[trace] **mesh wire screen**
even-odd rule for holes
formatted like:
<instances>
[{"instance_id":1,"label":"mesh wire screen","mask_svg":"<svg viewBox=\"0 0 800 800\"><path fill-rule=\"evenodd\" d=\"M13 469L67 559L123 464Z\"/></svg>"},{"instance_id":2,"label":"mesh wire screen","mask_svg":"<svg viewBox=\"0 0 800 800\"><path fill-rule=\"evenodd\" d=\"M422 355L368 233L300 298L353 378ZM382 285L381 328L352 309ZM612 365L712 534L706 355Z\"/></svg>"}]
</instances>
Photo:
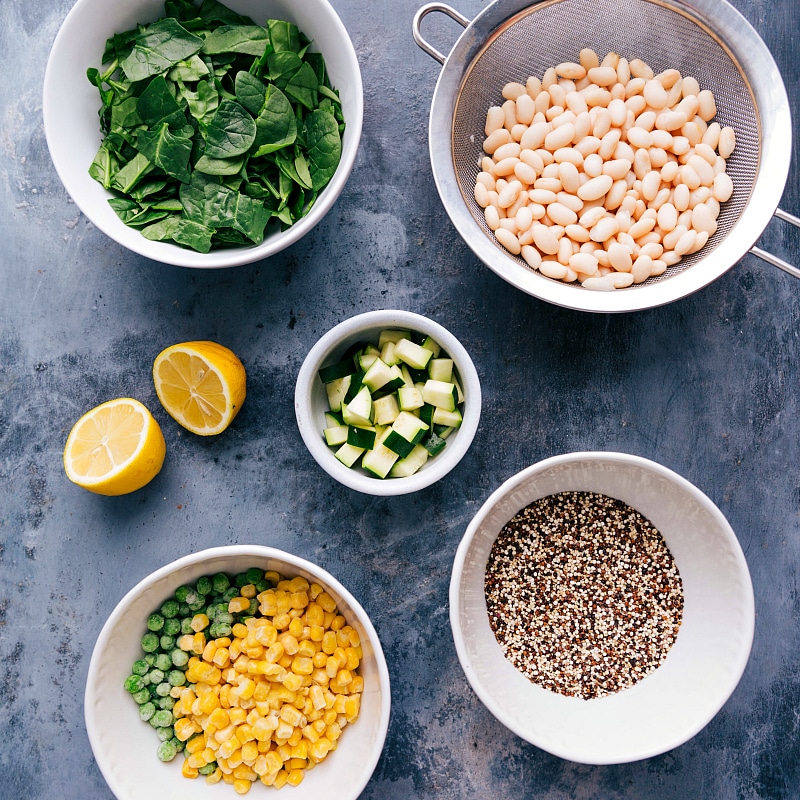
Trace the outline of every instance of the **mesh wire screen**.
<instances>
[{"instance_id":1,"label":"mesh wire screen","mask_svg":"<svg viewBox=\"0 0 800 800\"><path fill-rule=\"evenodd\" d=\"M452 153L460 191L476 222L494 242L494 236L486 224L482 208L475 202L473 192L480 165L486 115L489 106L502 104L501 88L509 81L524 82L531 74L541 78L547 68L565 61L577 61L581 48L592 47L601 59L611 50L630 60L641 58L657 73L676 67L684 76L695 76L702 89L710 89L716 97L718 123L735 128L737 146L728 161L727 171L734 183L734 196L722 207L716 232L703 249L672 266L661 276L648 279L647 283L655 283L689 267L720 242L742 214L758 172L759 144L759 117L746 78L722 43L706 28L683 13L662 5L656 0L552 0L527 9L507 21L491 35L466 72L454 109ZM498 244L497 249L529 270L522 258L512 256Z\"/></svg>"}]
</instances>

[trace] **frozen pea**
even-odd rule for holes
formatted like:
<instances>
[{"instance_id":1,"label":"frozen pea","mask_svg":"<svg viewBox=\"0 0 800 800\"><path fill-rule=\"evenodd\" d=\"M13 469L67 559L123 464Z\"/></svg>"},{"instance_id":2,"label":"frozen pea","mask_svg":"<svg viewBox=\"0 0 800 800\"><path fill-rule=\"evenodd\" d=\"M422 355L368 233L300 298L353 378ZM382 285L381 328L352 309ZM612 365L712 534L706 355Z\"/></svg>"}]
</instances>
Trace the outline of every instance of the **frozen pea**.
<instances>
[{"instance_id":1,"label":"frozen pea","mask_svg":"<svg viewBox=\"0 0 800 800\"><path fill-rule=\"evenodd\" d=\"M140 705L147 703L150 699L150 692L148 687L144 687L139 691L132 694L132 696L136 703Z\"/></svg>"},{"instance_id":2,"label":"frozen pea","mask_svg":"<svg viewBox=\"0 0 800 800\"><path fill-rule=\"evenodd\" d=\"M187 616L186 618L182 619L181 624L181 634L185 635L194 633L194 632L191 626L191 617Z\"/></svg>"},{"instance_id":3,"label":"frozen pea","mask_svg":"<svg viewBox=\"0 0 800 800\"><path fill-rule=\"evenodd\" d=\"M253 567L246 571L247 584L256 584L264 578L264 571L258 568Z\"/></svg>"},{"instance_id":4,"label":"frozen pea","mask_svg":"<svg viewBox=\"0 0 800 800\"><path fill-rule=\"evenodd\" d=\"M154 725L158 728L167 728L173 725L174 717L171 710L162 709L155 712L153 719Z\"/></svg>"},{"instance_id":5,"label":"frozen pea","mask_svg":"<svg viewBox=\"0 0 800 800\"><path fill-rule=\"evenodd\" d=\"M155 632L159 632L162 630L164 623L164 617L158 613L154 613L149 615L147 622L147 626L149 630Z\"/></svg>"},{"instance_id":6,"label":"frozen pea","mask_svg":"<svg viewBox=\"0 0 800 800\"><path fill-rule=\"evenodd\" d=\"M163 681L156 686L156 694L161 697L164 697L169 695L172 688L171 684L167 681Z\"/></svg>"},{"instance_id":7,"label":"frozen pea","mask_svg":"<svg viewBox=\"0 0 800 800\"><path fill-rule=\"evenodd\" d=\"M200 594L204 596L208 595L212 592L213 588L212 582L210 578L206 576L204 576L198 579L196 587L196 591Z\"/></svg>"},{"instance_id":8,"label":"frozen pea","mask_svg":"<svg viewBox=\"0 0 800 800\"><path fill-rule=\"evenodd\" d=\"M182 650L176 648L172 651L171 656L172 663L174 666L179 668L184 667L188 664L189 657L188 653Z\"/></svg>"},{"instance_id":9,"label":"frozen pea","mask_svg":"<svg viewBox=\"0 0 800 800\"><path fill-rule=\"evenodd\" d=\"M160 638L160 647L165 652L160 655L163 655L169 652L174 648L176 640L175 636L167 635L162 635Z\"/></svg>"},{"instance_id":10,"label":"frozen pea","mask_svg":"<svg viewBox=\"0 0 800 800\"><path fill-rule=\"evenodd\" d=\"M179 619L175 618L167 618L162 632L162 635L174 636L180 633L181 623Z\"/></svg>"},{"instance_id":11,"label":"frozen pea","mask_svg":"<svg viewBox=\"0 0 800 800\"><path fill-rule=\"evenodd\" d=\"M129 676L124 683L124 687L129 693L133 694L142 690L146 685L142 676L133 674Z\"/></svg>"},{"instance_id":12,"label":"frozen pea","mask_svg":"<svg viewBox=\"0 0 800 800\"><path fill-rule=\"evenodd\" d=\"M167 710L172 711L176 702L175 698L169 695L165 697L159 697L157 703L156 703L159 709Z\"/></svg>"},{"instance_id":13,"label":"frozen pea","mask_svg":"<svg viewBox=\"0 0 800 800\"><path fill-rule=\"evenodd\" d=\"M179 603L173 599L169 599L161 606L160 612L166 620L177 616L179 608Z\"/></svg>"},{"instance_id":14,"label":"frozen pea","mask_svg":"<svg viewBox=\"0 0 800 800\"><path fill-rule=\"evenodd\" d=\"M164 671L156 666L148 674L148 679L150 684L155 685L161 683L164 679Z\"/></svg>"},{"instance_id":15,"label":"frozen pea","mask_svg":"<svg viewBox=\"0 0 800 800\"><path fill-rule=\"evenodd\" d=\"M213 591L220 594L224 593L230 587L230 581L227 575L223 573L218 573L212 577L212 581Z\"/></svg>"},{"instance_id":16,"label":"frozen pea","mask_svg":"<svg viewBox=\"0 0 800 800\"><path fill-rule=\"evenodd\" d=\"M155 667L163 672L165 672L170 669L172 665L170 657L167 653L159 653L156 657Z\"/></svg>"},{"instance_id":17,"label":"frozen pea","mask_svg":"<svg viewBox=\"0 0 800 800\"><path fill-rule=\"evenodd\" d=\"M147 653L153 653L159 648L159 636L151 631L142 636L141 645L142 649Z\"/></svg>"},{"instance_id":18,"label":"frozen pea","mask_svg":"<svg viewBox=\"0 0 800 800\"><path fill-rule=\"evenodd\" d=\"M156 712L156 707L154 703L150 702L147 702L139 706L139 715L141 720L145 721L149 721L153 716Z\"/></svg>"},{"instance_id":19,"label":"frozen pea","mask_svg":"<svg viewBox=\"0 0 800 800\"><path fill-rule=\"evenodd\" d=\"M171 686L181 686L185 685L186 681L185 673L177 669L172 669L167 675L167 679Z\"/></svg>"},{"instance_id":20,"label":"frozen pea","mask_svg":"<svg viewBox=\"0 0 800 800\"><path fill-rule=\"evenodd\" d=\"M149 666L144 659L139 659L135 661L132 667L132 674L137 675L143 676L149 671Z\"/></svg>"},{"instance_id":21,"label":"frozen pea","mask_svg":"<svg viewBox=\"0 0 800 800\"><path fill-rule=\"evenodd\" d=\"M158 758L163 762L171 762L176 756L178 751L172 740L168 740L166 741L162 741L157 750Z\"/></svg>"}]
</instances>

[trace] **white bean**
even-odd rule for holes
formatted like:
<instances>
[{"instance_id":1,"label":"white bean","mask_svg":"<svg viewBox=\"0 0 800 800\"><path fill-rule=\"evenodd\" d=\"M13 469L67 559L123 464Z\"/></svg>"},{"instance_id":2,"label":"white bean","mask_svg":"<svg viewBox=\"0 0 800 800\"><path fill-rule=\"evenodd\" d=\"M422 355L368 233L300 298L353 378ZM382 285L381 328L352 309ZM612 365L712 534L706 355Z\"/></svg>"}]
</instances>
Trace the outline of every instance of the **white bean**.
<instances>
[{"instance_id":1,"label":"white bean","mask_svg":"<svg viewBox=\"0 0 800 800\"><path fill-rule=\"evenodd\" d=\"M640 127L633 127L628 130L626 135L629 143L635 147L642 148L648 148L652 146L652 135L647 131Z\"/></svg>"},{"instance_id":2,"label":"white bean","mask_svg":"<svg viewBox=\"0 0 800 800\"><path fill-rule=\"evenodd\" d=\"M493 205L488 205L484 211L485 220L488 226L491 230L496 232L500 226L500 216L497 207Z\"/></svg>"},{"instance_id":3,"label":"white bean","mask_svg":"<svg viewBox=\"0 0 800 800\"><path fill-rule=\"evenodd\" d=\"M495 236L500 244L513 254L516 255L520 254L521 248L519 241L516 235L503 227L499 227L495 232Z\"/></svg>"},{"instance_id":4,"label":"white bean","mask_svg":"<svg viewBox=\"0 0 800 800\"><path fill-rule=\"evenodd\" d=\"M683 234L675 244L674 248L674 252L681 256L689 252L694 246L696 241L697 233L695 230L689 229Z\"/></svg>"},{"instance_id":5,"label":"white bean","mask_svg":"<svg viewBox=\"0 0 800 800\"><path fill-rule=\"evenodd\" d=\"M547 277L557 280L563 280L567 273L567 267L555 261L546 259L541 261L539 268L540 272Z\"/></svg>"},{"instance_id":6,"label":"white bean","mask_svg":"<svg viewBox=\"0 0 800 800\"><path fill-rule=\"evenodd\" d=\"M522 94L526 93L526 87L520 83L514 82L509 82L502 88L502 96L507 100L515 100Z\"/></svg>"},{"instance_id":7,"label":"white bean","mask_svg":"<svg viewBox=\"0 0 800 800\"><path fill-rule=\"evenodd\" d=\"M586 228L579 224L570 224L565 227L565 235L569 237L573 241L582 244L590 241L589 232Z\"/></svg>"},{"instance_id":8,"label":"white bean","mask_svg":"<svg viewBox=\"0 0 800 800\"><path fill-rule=\"evenodd\" d=\"M545 165L540 155L534 150L526 149L522 149L520 153L520 160L525 164L529 166L539 175L543 172Z\"/></svg>"},{"instance_id":9,"label":"white bean","mask_svg":"<svg viewBox=\"0 0 800 800\"><path fill-rule=\"evenodd\" d=\"M474 197L479 206L485 209L489 203L489 198L487 186L480 182L476 182L474 192Z\"/></svg>"},{"instance_id":10,"label":"white bean","mask_svg":"<svg viewBox=\"0 0 800 800\"><path fill-rule=\"evenodd\" d=\"M581 284L584 288L596 291L613 291L616 287L611 275L607 275L602 277L588 277L583 280Z\"/></svg>"},{"instance_id":11,"label":"white bean","mask_svg":"<svg viewBox=\"0 0 800 800\"><path fill-rule=\"evenodd\" d=\"M575 133L575 127L573 123L567 123L554 129L547 134L544 140L544 145L547 150L554 151L571 143Z\"/></svg>"},{"instance_id":12,"label":"white bean","mask_svg":"<svg viewBox=\"0 0 800 800\"><path fill-rule=\"evenodd\" d=\"M692 213L692 228L697 232L705 232L710 236L714 234L717 228L717 221L709 207L704 203L700 203L693 208Z\"/></svg>"},{"instance_id":13,"label":"white bean","mask_svg":"<svg viewBox=\"0 0 800 800\"><path fill-rule=\"evenodd\" d=\"M613 177L607 174L603 174L589 180L577 189L577 194L580 199L584 201L588 201L597 200L607 194L611 188L614 181Z\"/></svg>"},{"instance_id":14,"label":"white bean","mask_svg":"<svg viewBox=\"0 0 800 800\"><path fill-rule=\"evenodd\" d=\"M610 211L619 208L624 199L625 196L628 189L627 184L624 180L619 180L614 182L611 188L605 196L603 203L605 208Z\"/></svg>"},{"instance_id":15,"label":"white bean","mask_svg":"<svg viewBox=\"0 0 800 800\"><path fill-rule=\"evenodd\" d=\"M650 107L654 109L661 109L666 105L667 99L667 92L665 86L657 79L648 80L645 86L643 92L644 97Z\"/></svg>"},{"instance_id":16,"label":"white bean","mask_svg":"<svg viewBox=\"0 0 800 800\"><path fill-rule=\"evenodd\" d=\"M531 228L533 236L534 242L541 252L549 255L553 255L557 253L559 248L559 241L555 233L546 226L540 223L535 223Z\"/></svg>"},{"instance_id":17,"label":"white bean","mask_svg":"<svg viewBox=\"0 0 800 800\"><path fill-rule=\"evenodd\" d=\"M630 250L618 242L613 242L607 247L608 258L611 265L614 269L620 272L630 272L633 263Z\"/></svg>"},{"instance_id":18,"label":"white bean","mask_svg":"<svg viewBox=\"0 0 800 800\"><path fill-rule=\"evenodd\" d=\"M557 192L557 202L565 206L577 214L583 211L584 207L584 201L575 194L572 194L566 191Z\"/></svg>"},{"instance_id":19,"label":"white bean","mask_svg":"<svg viewBox=\"0 0 800 800\"><path fill-rule=\"evenodd\" d=\"M657 222L659 227L666 232L673 230L677 223L678 212L673 204L669 202L665 202L658 210Z\"/></svg>"},{"instance_id":20,"label":"white bean","mask_svg":"<svg viewBox=\"0 0 800 800\"><path fill-rule=\"evenodd\" d=\"M633 279L633 283L638 284L643 282L650 277L652 270L652 265L653 261L651 257L647 255L639 255L633 264L631 272Z\"/></svg>"},{"instance_id":21,"label":"white bean","mask_svg":"<svg viewBox=\"0 0 800 800\"><path fill-rule=\"evenodd\" d=\"M619 231L619 223L614 216L606 216L597 222L590 230L590 238L594 241L600 243L607 241Z\"/></svg>"},{"instance_id":22,"label":"white bean","mask_svg":"<svg viewBox=\"0 0 800 800\"><path fill-rule=\"evenodd\" d=\"M507 158L518 158L521 151L521 147L517 142L510 141L496 148L493 154L493 157L496 163L498 163Z\"/></svg>"},{"instance_id":23,"label":"white bean","mask_svg":"<svg viewBox=\"0 0 800 800\"><path fill-rule=\"evenodd\" d=\"M580 275L593 276L598 272L599 265L597 257L593 254L582 252L571 255L568 262L570 268Z\"/></svg>"},{"instance_id":24,"label":"white bean","mask_svg":"<svg viewBox=\"0 0 800 800\"><path fill-rule=\"evenodd\" d=\"M537 249L529 244L521 245L520 254L529 266L534 270L539 268L542 262L541 255Z\"/></svg>"},{"instance_id":25,"label":"white bean","mask_svg":"<svg viewBox=\"0 0 800 800\"><path fill-rule=\"evenodd\" d=\"M719 155L726 160L732 153L735 147L735 133L733 127L727 126L721 129L719 138L718 149Z\"/></svg>"},{"instance_id":26,"label":"white bean","mask_svg":"<svg viewBox=\"0 0 800 800\"><path fill-rule=\"evenodd\" d=\"M597 152L584 157L584 172L589 178L593 178L604 173L604 163L602 158Z\"/></svg>"},{"instance_id":27,"label":"white bean","mask_svg":"<svg viewBox=\"0 0 800 800\"><path fill-rule=\"evenodd\" d=\"M640 59L634 59L629 62L630 73L635 77L649 80L653 78L654 74L652 70L645 62Z\"/></svg>"},{"instance_id":28,"label":"white bean","mask_svg":"<svg viewBox=\"0 0 800 800\"><path fill-rule=\"evenodd\" d=\"M697 96L699 101L698 112L699 116L706 122L710 122L716 114L716 107L714 95L710 90L702 90Z\"/></svg>"},{"instance_id":29,"label":"white bean","mask_svg":"<svg viewBox=\"0 0 800 800\"><path fill-rule=\"evenodd\" d=\"M732 196L733 190L733 181L727 173L722 172L715 176L713 186L713 197L720 203L727 201Z\"/></svg>"},{"instance_id":30,"label":"white bean","mask_svg":"<svg viewBox=\"0 0 800 800\"><path fill-rule=\"evenodd\" d=\"M556 224L565 226L576 223L578 218L577 214L566 206L558 202L553 202L548 205L546 209L547 216Z\"/></svg>"}]
</instances>

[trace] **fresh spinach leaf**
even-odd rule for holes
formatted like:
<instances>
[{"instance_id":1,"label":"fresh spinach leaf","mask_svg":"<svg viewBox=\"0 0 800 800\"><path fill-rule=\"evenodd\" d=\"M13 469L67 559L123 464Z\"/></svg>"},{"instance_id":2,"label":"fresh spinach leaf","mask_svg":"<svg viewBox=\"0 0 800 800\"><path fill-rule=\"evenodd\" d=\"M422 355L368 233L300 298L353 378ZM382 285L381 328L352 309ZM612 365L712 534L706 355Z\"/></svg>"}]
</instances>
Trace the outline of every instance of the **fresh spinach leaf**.
<instances>
[{"instance_id":1,"label":"fresh spinach leaf","mask_svg":"<svg viewBox=\"0 0 800 800\"><path fill-rule=\"evenodd\" d=\"M142 130L139 134L137 142L140 153L166 173L182 182L188 182L191 178L188 166L192 148L192 142L191 138L175 134L170 131L166 122L162 122L159 127L151 130Z\"/></svg>"},{"instance_id":2,"label":"fresh spinach leaf","mask_svg":"<svg viewBox=\"0 0 800 800\"><path fill-rule=\"evenodd\" d=\"M204 41L203 52L209 55L215 55L229 53L238 53L256 56L261 56L270 42L269 32L263 27L251 25L232 25L230 26L222 26L208 34Z\"/></svg>"},{"instance_id":3,"label":"fresh spinach leaf","mask_svg":"<svg viewBox=\"0 0 800 800\"><path fill-rule=\"evenodd\" d=\"M341 157L342 144L338 124L333 114L323 110L318 109L311 112L305 121L305 139L310 161L309 168L313 188L319 190L329 182L335 172Z\"/></svg>"},{"instance_id":4,"label":"fresh spinach leaf","mask_svg":"<svg viewBox=\"0 0 800 800\"><path fill-rule=\"evenodd\" d=\"M151 24L135 37L135 42L131 51L121 62L120 66L129 80L135 82L157 75L200 51L203 43L203 39L186 30L176 19L167 17Z\"/></svg>"},{"instance_id":5,"label":"fresh spinach leaf","mask_svg":"<svg viewBox=\"0 0 800 800\"><path fill-rule=\"evenodd\" d=\"M205 142L205 155L217 158L228 158L246 153L255 140L256 134L256 124L253 118L239 103L229 100L223 100L205 128L204 134Z\"/></svg>"},{"instance_id":6,"label":"fresh spinach leaf","mask_svg":"<svg viewBox=\"0 0 800 800\"><path fill-rule=\"evenodd\" d=\"M137 153L134 157L123 166L113 177L109 188L113 188L125 194L129 193L141 178L153 169L153 164L141 153Z\"/></svg>"},{"instance_id":7,"label":"fresh spinach leaf","mask_svg":"<svg viewBox=\"0 0 800 800\"><path fill-rule=\"evenodd\" d=\"M287 95L303 104L307 109L312 110L316 108L318 104L318 83L316 75L313 68L307 63L303 63L299 69L292 76L284 90Z\"/></svg>"},{"instance_id":8,"label":"fresh spinach leaf","mask_svg":"<svg viewBox=\"0 0 800 800\"><path fill-rule=\"evenodd\" d=\"M254 155L258 157L281 149L296 142L297 128L294 112L288 98L274 85L270 84L266 89L265 99L261 110L256 120L256 134L253 145L257 148Z\"/></svg>"}]
</instances>

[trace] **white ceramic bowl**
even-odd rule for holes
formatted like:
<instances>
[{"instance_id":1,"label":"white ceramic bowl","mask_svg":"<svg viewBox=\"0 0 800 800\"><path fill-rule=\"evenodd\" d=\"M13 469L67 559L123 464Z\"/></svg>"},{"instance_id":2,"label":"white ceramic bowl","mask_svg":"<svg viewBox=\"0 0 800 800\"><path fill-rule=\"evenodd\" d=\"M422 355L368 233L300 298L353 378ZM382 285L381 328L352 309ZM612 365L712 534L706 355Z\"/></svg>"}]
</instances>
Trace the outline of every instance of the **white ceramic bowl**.
<instances>
[{"instance_id":1,"label":"white ceramic bowl","mask_svg":"<svg viewBox=\"0 0 800 800\"><path fill-rule=\"evenodd\" d=\"M366 786L381 754L390 718L390 678L380 642L370 619L354 597L325 569L293 555L267 546L237 545L204 550L182 558L155 571L130 590L114 609L101 631L90 662L85 695L85 721L94 756L105 779L118 800L140 800L149 796L178 800L217 800L234 795L230 787L210 786L202 780L189 780L181 776L182 755L166 765L156 757L158 740L153 729L139 719L136 705L122 686L135 660L141 656L140 641L149 614L159 607L179 586L221 571L234 574L252 567L275 570L288 577L299 575L320 583L336 601L340 612L360 634L364 656L359 670L365 681L359 718L343 731L338 748L306 775L301 785L290 789L292 800L312 800L324 796L333 800L355 800Z\"/></svg>"},{"instance_id":2,"label":"white ceramic bowl","mask_svg":"<svg viewBox=\"0 0 800 800\"><path fill-rule=\"evenodd\" d=\"M477 430L481 408L481 388L476 369L468 353L455 336L438 323L421 315L401 310L377 310L352 317L339 324L322 336L309 352L298 375L295 396L296 418L301 435L312 456L329 475L352 489L368 494L384 496L399 495L421 490L443 477L458 463L467 451ZM334 450L325 443L322 432L325 425L324 414L328 409L326 390L317 373L321 367L336 363L349 346L361 340L377 342L380 331L389 328L401 328L432 336L453 360L465 396L462 426L451 434L444 449L436 456L429 459L418 472L408 477L379 479L371 476L360 467L348 468L334 457Z\"/></svg>"},{"instance_id":3,"label":"white ceramic bowl","mask_svg":"<svg viewBox=\"0 0 800 800\"><path fill-rule=\"evenodd\" d=\"M508 480L490 496L471 522L457 550L450 587L450 619L458 656L467 678L480 699L498 720L526 741L567 760L590 764L623 763L651 757L677 747L699 732L721 708L736 687L748 660L754 631L754 605L752 585L744 556L733 530L717 507L691 483L664 467L640 457L611 452L585 452L553 457L527 468ZM504 524L525 506L540 498L563 491L594 491L625 501L649 519L662 534L680 571L684 593L683 621L676 640L661 666L628 690L587 701L552 692L533 684L504 657L491 629L487 615L484 591L485 566L493 543Z\"/></svg>"},{"instance_id":4,"label":"white ceramic bowl","mask_svg":"<svg viewBox=\"0 0 800 800\"><path fill-rule=\"evenodd\" d=\"M154 20L164 13L164 0L78 0L65 19L55 39L46 68L43 98L43 113L46 138L54 165L65 187L81 211L102 231L121 245L147 258L174 265L198 268L230 267L263 259L275 254L297 241L317 224L331 207L343 189L354 163L361 135L363 114L363 90L359 64L350 38L338 15L327 0L224 0L227 6L262 23L271 17L294 22L313 41L312 48L323 53L332 85L340 92L346 127L342 144L342 157L336 173L320 195L309 213L285 231L269 233L259 246L222 248L206 254L195 252L167 242L149 241L136 230L125 225L108 204L109 193L87 173L102 139L98 118L100 103L98 91L85 76L89 66L99 67L106 40L114 34Z\"/></svg>"}]
</instances>

